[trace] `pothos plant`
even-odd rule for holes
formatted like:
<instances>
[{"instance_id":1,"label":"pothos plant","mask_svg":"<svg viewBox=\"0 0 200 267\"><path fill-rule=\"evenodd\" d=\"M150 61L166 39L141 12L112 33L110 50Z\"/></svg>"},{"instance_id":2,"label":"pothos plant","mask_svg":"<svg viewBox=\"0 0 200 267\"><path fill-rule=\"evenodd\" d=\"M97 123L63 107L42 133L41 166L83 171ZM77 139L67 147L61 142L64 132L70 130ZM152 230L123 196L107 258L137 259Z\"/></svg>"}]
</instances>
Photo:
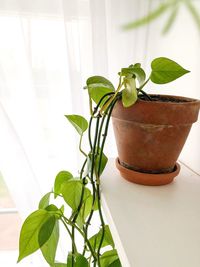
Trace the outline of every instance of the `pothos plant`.
<instances>
[{"instance_id":1,"label":"pothos plant","mask_svg":"<svg viewBox=\"0 0 200 267\"><path fill-rule=\"evenodd\" d=\"M100 178L108 159L104 153L104 149L111 115L116 102L121 98L124 107L130 107L141 97L151 102L151 97L143 91L143 87L150 81L157 84L162 84L170 82L189 72L175 62L167 58L161 57L153 60L151 64L151 73L147 79L145 72L142 68L140 62L126 68L122 68L119 74L119 83L116 89L110 81L103 77L99 76L94 76L89 78L85 87L88 91L91 115L88 122L83 116L77 115L66 115L67 120L70 122L80 136L79 151L83 154L84 158L83 164L80 170L78 177L65 170L58 173L56 177L52 191L47 193L40 201L38 209L29 215L23 224L20 235L18 262L27 256L40 249L46 262L52 267L86 267L90 266L109 267L120 267L121 265L109 227L105 222L101 204L101 194L100 190L101 182ZM62 263L55 260L59 238L59 227L62 223L66 230L66 234L71 240L71 249L66 256L66 261ZM84 152L82 148L82 138L87 131L89 147L89 152ZM93 224L93 220L94 214L98 214L99 224L98 230L95 234L91 235L91 230L96 228L97 221ZM63 202L63 206L56 206L54 199L59 198ZM80 237L83 241L83 245L80 249Z\"/></svg>"}]
</instances>

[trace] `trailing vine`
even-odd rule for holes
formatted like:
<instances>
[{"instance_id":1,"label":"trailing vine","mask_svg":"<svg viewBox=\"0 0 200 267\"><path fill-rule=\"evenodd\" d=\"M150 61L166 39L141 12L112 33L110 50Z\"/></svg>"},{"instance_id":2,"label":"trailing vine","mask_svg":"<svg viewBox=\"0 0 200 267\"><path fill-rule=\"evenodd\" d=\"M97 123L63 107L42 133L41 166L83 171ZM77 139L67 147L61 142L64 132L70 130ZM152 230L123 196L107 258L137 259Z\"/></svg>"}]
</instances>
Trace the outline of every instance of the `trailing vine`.
<instances>
[{"instance_id":1,"label":"trailing vine","mask_svg":"<svg viewBox=\"0 0 200 267\"><path fill-rule=\"evenodd\" d=\"M119 84L116 90L110 81L103 77L99 76L90 77L87 81L86 87L88 91L91 115L88 123L86 119L79 115L66 115L66 117L76 130L80 137L79 147L80 153L85 157L78 178L74 176L68 171L63 171L59 172L55 179L53 190L45 195L40 201L38 209L27 217L22 227L20 235L19 256L18 261L40 249L49 266L54 267L120 267L121 265L109 227L105 222L102 209L101 200L101 180L100 178L108 160L104 152L110 121L113 109L117 101L121 100L125 107L131 107L138 99L142 97L148 101L152 100L150 96L142 90L149 80L155 83L166 83L172 81L188 72L175 62L166 58L157 58L151 63L152 70L150 76L146 80L146 75L140 64L138 63L122 69L119 74ZM66 230L67 235L71 240L71 250L67 256L66 262L58 262L56 259L56 253L59 240L59 223L63 224ZM91 223L95 213L98 215L99 223L99 231L92 236L90 231L96 227ZM86 131L88 131L89 152L87 154L82 148L82 139ZM59 209L55 204L55 198L60 198L63 204ZM66 204L71 210L71 215L67 216L65 210ZM80 237L84 245L80 248ZM93 109L93 103L97 104Z\"/></svg>"}]
</instances>

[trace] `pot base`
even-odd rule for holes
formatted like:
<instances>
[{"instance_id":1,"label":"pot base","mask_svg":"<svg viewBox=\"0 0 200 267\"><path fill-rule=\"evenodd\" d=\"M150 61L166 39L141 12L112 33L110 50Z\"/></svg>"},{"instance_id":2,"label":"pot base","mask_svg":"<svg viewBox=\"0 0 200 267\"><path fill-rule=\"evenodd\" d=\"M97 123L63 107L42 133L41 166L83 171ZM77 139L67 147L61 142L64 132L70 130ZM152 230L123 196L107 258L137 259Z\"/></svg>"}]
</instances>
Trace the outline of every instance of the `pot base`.
<instances>
[{"instance_id":1,"label":"pot base","mask_svg":"<svg viewBox=\"0 0 200 267\"><path fill-rule=\"evenodd\" d=\"M180 166L177 162L174 168L173 172L169 173L153 174L139 172L132 170L126 168L122 166L119 162L119 158L116 158L115 164L120 173L123 178L133 183L144 185L152 186L156 186L165 185L171 183L175 177L179 174L180 170Z\"/></svg>"}]
</instances>

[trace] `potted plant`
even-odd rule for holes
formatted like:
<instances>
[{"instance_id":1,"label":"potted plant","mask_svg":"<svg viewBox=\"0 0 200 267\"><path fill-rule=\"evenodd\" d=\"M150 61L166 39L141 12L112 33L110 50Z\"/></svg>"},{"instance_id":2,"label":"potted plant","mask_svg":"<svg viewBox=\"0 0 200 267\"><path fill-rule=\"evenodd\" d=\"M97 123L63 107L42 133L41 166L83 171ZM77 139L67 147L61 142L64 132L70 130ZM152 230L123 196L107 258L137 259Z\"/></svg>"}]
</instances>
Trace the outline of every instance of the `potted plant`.
<instances>
[{"instance_id":1,"label":"potted plant","mask_svg":"<svg viewBox=\"0 0 200 267\"><path fill-rule=\"evenodd\" d=\"M91 115L89 122L83 117L79 115L65 115L69 122L73 125L80 137L79 149L85 158L78 177L65 170L58 173L55 179L53 190L49 192L41 199L38 209L27 217L21 229L18 261L40 249L50 267L86 267L90 266L109 267L120 267L121 265L109 228L106 224L102 213L100 187L100 177L107 163L107 156L103 153L110 121L112 114L119 155L116 163L124 178L136 177L146 175L146 180L150 180L147 176L154 177L170 175L174 176L179 170L179 165L175 163L191 125L197 118L200 102L193 99L179 97L151 95L146 94L143 89L149 80L158 84L170 82L188 72L172 60L165 58L158 58L152 61L150 78L146 79L146 74L139 63L122 69L119 74L119 84L116 90L110 81L100 76L94 76L89 78L85 87L88 91ZM157 158L167 153L167 159L169 151L161 152L151 147L158 142L160 148L164 146L165 139L174 139L173 128L177 128L181 144L176 146L169 163L165 167L165 160L157 165L157 161L153 160L151 155L156 154ZM66 262L57 262L56 257L56 252L59 239L59 227L60 223L64 225L67 234L71 239L71 250L66 257ZM99 215L99 227L96 234L91 235L91 228L96 228L96 222L92 226L92 220L95 213ZM90 152L85 152L82 147L82 139L87 130ZM58 207L54 204L56 198L60 198L64 205ZM131 153L128 158L123 147L125 145ZM83 241L83 248L79 248L80 236ZM166 182L155 183L155 179L150 184L161 184ZM124 138L126 130L130 136ZM130 148L130 141L133 141L133 148ZM184 112L183 121L180 114ZM141 148L137 147L138 143L142 144ZM162 135L165 130L170 134L166 134ZM131 178L135 183L140 181ZM152 159L151 165L147 159ZM71 211L66 210L66 204ZM149 184L143 180L142 184ZM164 111L169 112L164 116ZM142 150L147 148L146 153ZM94 101L97 104L93 107ZM148 137L144 136L145 131Z\"/></svg>"}]
</instances>

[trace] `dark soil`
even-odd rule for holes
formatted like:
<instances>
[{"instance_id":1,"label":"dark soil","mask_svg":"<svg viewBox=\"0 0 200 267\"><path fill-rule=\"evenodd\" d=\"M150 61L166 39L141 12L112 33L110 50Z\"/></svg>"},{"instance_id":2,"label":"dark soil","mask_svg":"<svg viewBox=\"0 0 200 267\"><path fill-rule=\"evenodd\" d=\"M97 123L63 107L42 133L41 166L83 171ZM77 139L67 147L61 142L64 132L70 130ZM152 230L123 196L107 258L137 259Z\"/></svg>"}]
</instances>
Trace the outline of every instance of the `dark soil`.
<instances>
[{"instance_id":1,"label":"dark soil","mask_svg":"<svg viewBox=\"0 0 200 267\"><path fill-rule=\"evenodd\" d=\"M180 103L189 102L189 100L181 99L180 97L180 99L176 97L177 98L170 96L154 95L148 95L151 97L152 101L167 102L171 102ZM142 100L147 101L151 101L145 96L141 95L138 97Z\"/></svg>"}]
</instances>

